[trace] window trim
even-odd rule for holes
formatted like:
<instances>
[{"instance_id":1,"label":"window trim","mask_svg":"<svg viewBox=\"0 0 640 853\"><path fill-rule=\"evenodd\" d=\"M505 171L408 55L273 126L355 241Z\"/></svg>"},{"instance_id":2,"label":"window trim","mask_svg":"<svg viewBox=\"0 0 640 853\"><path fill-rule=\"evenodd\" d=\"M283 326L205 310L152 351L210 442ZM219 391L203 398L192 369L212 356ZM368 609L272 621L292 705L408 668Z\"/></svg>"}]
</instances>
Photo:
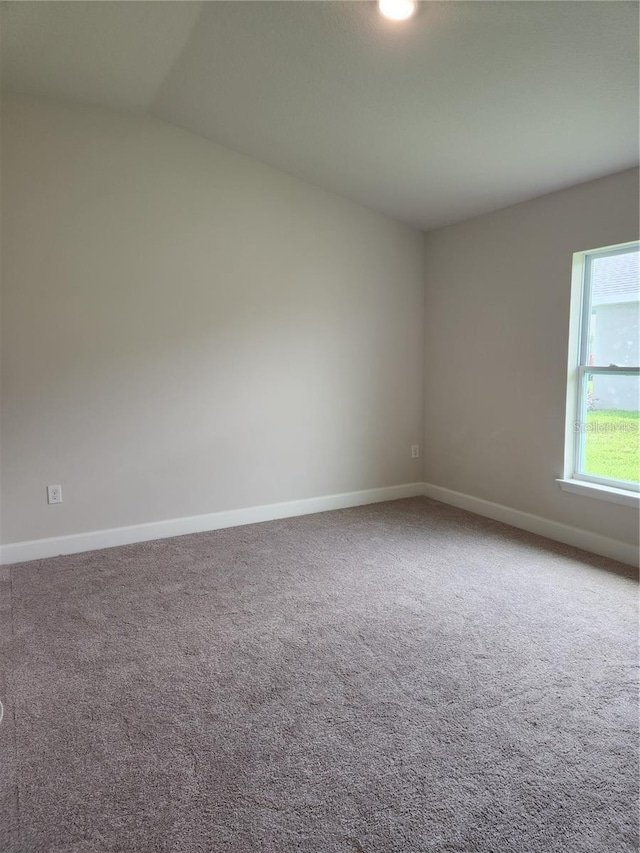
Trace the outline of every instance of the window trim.
<instances>
[{"instance_id":1,"label":"window trim","mask_svg":"<svg viewBox=\"0 0 640 853\"><path fill-rule=\"evenodd\" d=\"M562 490L566 492L594 498L621 505L633 507L637 509L640 508L640 493L615 488L591 482L569 478L557 478L556 481Z\"/></svg>"},{"instance_id":2,"label":"window trim","mask_svg":"<svg viewBox=\"0 0 640 853\"><path fill-rule=\"evenodd\" d=\"M636 240L599 249L578 252L573 255L572 269L565 429L564 468L563 477L556 480L564 491L588 495L621 504L640 506L640 484L621 481L580 473L582 444L579 431L574 426L581 421L582 399L585 374L636 375L640 374L640 367L615 367L591 366L587 364L588 350L591 291L587 286L592 262L599 257L609 257L640 249L640 243ZM589 304L585 306L585 300L589 300Z\"/></svg>"}]
</instances>

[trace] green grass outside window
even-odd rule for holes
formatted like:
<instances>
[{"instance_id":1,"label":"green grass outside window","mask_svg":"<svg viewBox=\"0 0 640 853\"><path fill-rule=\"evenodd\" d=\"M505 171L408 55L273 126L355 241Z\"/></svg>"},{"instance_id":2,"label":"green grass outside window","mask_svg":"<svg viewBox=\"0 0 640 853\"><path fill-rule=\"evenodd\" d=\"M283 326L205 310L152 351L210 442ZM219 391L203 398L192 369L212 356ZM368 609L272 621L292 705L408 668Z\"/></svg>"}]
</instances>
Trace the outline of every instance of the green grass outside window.
<instances>
[{"instance_id":1,"label":"green grass outside window","mask_svg":"<svg viewBox=\"0 0 640 853\"><path fill-rule=\"evenodd\" d=\"M591 411L587 415L587 425L585 437L585 473L600 477L626 481L636 483L640 483L640 412L612 410Z\"/></svg>"}]
</instances>

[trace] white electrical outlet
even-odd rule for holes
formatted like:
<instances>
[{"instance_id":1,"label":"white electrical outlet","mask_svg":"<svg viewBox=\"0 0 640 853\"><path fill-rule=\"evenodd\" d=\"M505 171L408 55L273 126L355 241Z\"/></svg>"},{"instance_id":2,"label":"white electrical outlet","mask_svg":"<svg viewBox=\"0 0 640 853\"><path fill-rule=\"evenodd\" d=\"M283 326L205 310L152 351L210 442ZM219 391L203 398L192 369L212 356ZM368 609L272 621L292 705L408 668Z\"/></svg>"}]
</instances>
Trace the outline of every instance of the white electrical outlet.
<instances>
[{"instance_id":1,"label":"white electrical outlet","mask_svg":"<svg viewBox=\"0 0 640 853\"><path fill-rule=\"evenodd\" d=\"M420 453L420 449L418 444L411 446L411 457L414 458L419 458Z\"/></svg>"},{"instance_id":2,"label":"white electrical outlet","mask_svg":"<svg viewBox=\"0 0 640 853\"><path fill-rule=\"evenodd\" d=\"M61 485L47 485L47 496L48 504L55 504L62 503L62 490Z\"/></svg>"}]
</instances>

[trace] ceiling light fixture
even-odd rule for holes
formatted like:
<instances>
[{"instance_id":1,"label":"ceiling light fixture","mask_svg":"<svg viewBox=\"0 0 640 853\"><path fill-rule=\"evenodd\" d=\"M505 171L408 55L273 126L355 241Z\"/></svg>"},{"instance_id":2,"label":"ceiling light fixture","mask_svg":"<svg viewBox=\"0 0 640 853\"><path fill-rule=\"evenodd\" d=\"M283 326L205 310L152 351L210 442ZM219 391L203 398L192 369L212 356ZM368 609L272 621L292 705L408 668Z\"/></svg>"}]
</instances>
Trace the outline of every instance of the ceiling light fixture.
<instances>
[{"instance_id":1,"label":"ceiling light fixture","mask_svg":"<svg viewBox=\"0 0 640 853\"><path fill-rule=\"evenodd\" d=\"M378 6L382 15L392 20L400 21L409 19L415 14L417 6L416 0L378 0Z\"/></svg>"}]
</instances>

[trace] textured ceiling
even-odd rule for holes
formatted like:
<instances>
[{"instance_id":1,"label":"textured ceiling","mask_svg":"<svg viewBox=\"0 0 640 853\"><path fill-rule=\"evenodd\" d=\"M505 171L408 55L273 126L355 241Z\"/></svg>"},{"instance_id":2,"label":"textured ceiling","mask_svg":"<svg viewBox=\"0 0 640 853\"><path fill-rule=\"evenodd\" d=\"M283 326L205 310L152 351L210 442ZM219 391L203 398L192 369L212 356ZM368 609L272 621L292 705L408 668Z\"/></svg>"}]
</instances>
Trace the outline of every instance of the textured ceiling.
<instances>
[{"instance_id":1,"label":"textured ceiling","mask_svg":"<svg viewBox=\"0 0 640 853\"><path fill-rule=\"evenodd\" d=\"M200 11L200 3L182 2L3 2L1 12L2 90L37 94L133 109L148 109L159 87L185 45Z\"/></svg>"},{"instance_id":2,"label":"textured ceiling","mask_svg":"<svg viewBox=\"0 0 640 853\"><path fill-rule=\"evenodd\" d=\"M4 89L144 111L373 208L423 228L438 226L634 165L638 162L638 3L619 2L424 2L413 20L395 24L381 18L374 2L263 2L11 2L2 4L2 64Z\"/></svg>"}]
</instances>

